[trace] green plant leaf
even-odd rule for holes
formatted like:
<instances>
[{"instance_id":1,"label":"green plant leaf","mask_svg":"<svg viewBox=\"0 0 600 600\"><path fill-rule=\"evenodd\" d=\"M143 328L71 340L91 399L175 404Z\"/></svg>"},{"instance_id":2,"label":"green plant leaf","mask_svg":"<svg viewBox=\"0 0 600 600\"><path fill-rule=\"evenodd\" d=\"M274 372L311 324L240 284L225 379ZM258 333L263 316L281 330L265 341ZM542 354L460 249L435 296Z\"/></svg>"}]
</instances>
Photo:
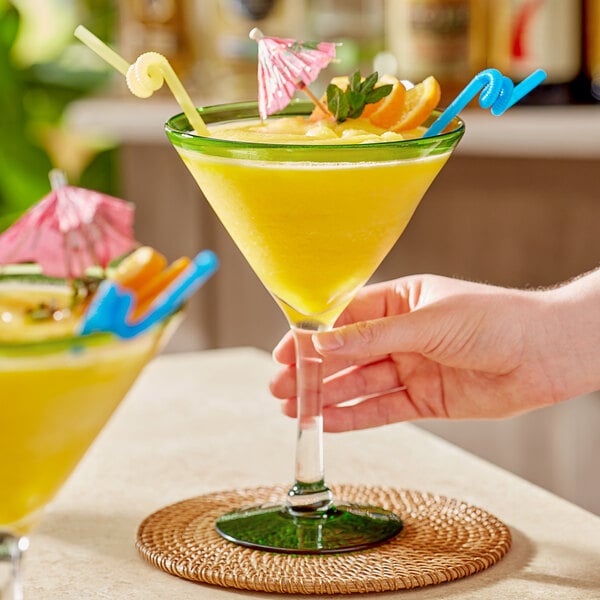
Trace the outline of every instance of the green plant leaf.
<instances>
[{"instance_id":1,"label":"green plant leaf","mask_svg":"<svg viewBox=\"0 0 600 600\"><path fill-rule=\"evenodd\" d=\"M49 62L24 67L14 60L14 48L18 32L27 16L27 11L20 12L19 3L0 1L0 226L0 232L7 228L28 208L49 192L48 172L53 167L47 151L42 145L41 132L50 127L59 125L64 115L65 108L73 101L95 90L107 81L107 74L87 67L74 59L73 43L67 46L64 53ZM88 26L101 37L110 39L116 19L116 9L109 0L79 0ZM107 153L91 163L89 174L85 173L82 179L89 179L95 189L119 195L114 188L114 165ZM54 4L48 3L48 10L55 10Z\"/></svg>"}]
</instances>

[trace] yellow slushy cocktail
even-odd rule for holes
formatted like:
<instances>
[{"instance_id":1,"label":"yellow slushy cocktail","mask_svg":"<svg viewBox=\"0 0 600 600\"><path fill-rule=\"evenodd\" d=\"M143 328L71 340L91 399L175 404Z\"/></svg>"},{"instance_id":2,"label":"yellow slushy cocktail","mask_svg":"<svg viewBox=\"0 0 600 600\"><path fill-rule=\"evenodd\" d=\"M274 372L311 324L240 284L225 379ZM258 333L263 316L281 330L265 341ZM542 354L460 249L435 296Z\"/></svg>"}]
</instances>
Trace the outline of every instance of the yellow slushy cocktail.
<instances>
[{"instance_id":1,"label":"yellow slushy cocktail","mask_svg":"<svg viewBox=\"0 0 600 600\"><path fill-rule=\"evenodd\" d=\"M154 354L160 341L165 326L160 325L132 340L122 340L109 334L95 334L81 338L74 333L82 311L72 306L73 291L69 286L45 283L22 283L9 279L0 285L0 394L2 402L2 418L0 422L0 478L4 490L0 498L0 528L23 533L31 526L40 510L57 492L129 389L143 367Z\"/></svg>"},{"instance_id":2,"label":"yellow slushy cocktail","mask_svg":"<svg viewBox=\"0 0 600 600\"><path fill-rule=\"evenodd\" d=\"M353 148L355 160L323 163L312 161L309 148L305 160L297 162L246 160L228 160L183 149L179 153L216 213L256 273L281 306L292 324L310 320L321 326L332 325L358 288L366 282L403 232L425 192L449 157L450 152L405 160L370 161L367 149ZM263 123L231 124L211 128L211 134L216 138L254 143L328 145L328 151L335 156L334 144L352 145L403 140L404 136L378 128L361 119L339 125L328 121L313 123L294 117L269 120Z\"/></svg>"}]
</instances>

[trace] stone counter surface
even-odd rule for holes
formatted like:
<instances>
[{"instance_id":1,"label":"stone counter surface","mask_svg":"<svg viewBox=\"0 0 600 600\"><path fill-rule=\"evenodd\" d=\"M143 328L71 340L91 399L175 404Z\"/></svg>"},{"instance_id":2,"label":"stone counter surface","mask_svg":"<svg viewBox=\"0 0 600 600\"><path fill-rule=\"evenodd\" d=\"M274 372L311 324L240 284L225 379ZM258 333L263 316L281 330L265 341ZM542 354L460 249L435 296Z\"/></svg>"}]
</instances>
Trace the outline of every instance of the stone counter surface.
<instances>
[{"instance_id":1,"label":"stone counter surface","mask_svg":"<svg viewBox=\"0 0 600 600\"><path fill-rule=\"evenodd\" d=\"M166 505L204 493L237 487L292 483L295 423L281 415L276 401L269 394L268 381L276 367L267 353L251 348L231 349L161 356L151 363L52 505L32 538L24 569L27 600L76 600L95 599L147 600L275 598L270 594L232 590L188 582L159 571L142 560L134 547L137 525L149 514ZM600 599L600 518L595 516L412 425L398 424L377 429L325 436L326 477L329 483L368 483L423 490L458 498L491 512L511 527L514 545L505 558L487 571L452 583L415 590L359 596L365 598L414 600L437 599Z\"/></svg>"}]
</instances>

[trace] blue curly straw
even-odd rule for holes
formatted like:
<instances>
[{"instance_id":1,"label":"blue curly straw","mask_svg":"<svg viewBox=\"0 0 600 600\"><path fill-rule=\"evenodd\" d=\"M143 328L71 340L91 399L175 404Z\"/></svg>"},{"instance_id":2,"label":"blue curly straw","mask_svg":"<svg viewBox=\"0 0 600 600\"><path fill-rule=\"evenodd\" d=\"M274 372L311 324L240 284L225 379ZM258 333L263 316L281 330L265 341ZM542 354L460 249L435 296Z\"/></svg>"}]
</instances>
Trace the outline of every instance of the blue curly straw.
<instances>
[{"instance_id":1,"label":"blue curly straw","mask_svg":"<svg viewBox=\"0 0 600 600\"><path fill-rule=\"evenodd\" d=\"M479 103L482 108L486 109L491 108L491 113L495 116L500 116L546 79L547 73L541 69L535 71L517 85L509 78L496 69L491 68L480 71L430 127L422 137L431 137L440 134L460 112L480 93Z\"/></svg>"}]
</instances>

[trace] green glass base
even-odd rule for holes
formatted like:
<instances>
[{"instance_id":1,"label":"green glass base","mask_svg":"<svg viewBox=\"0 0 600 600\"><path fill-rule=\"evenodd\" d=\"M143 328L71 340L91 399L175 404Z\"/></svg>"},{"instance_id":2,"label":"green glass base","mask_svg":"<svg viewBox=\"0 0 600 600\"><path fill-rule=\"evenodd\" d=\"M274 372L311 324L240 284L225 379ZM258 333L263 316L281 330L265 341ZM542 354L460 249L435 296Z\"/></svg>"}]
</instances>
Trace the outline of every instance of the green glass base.
<instances>
[{"instance_id":1,"label":"green glass base","mask_svg":"<svg viewBox=\"0 0 600 600\"><path fill-rule=\"evenodd\" d=\"M362 550L384 543L399 533L403 526L402 520L395 514L390 511L375 507L349 504L335 507L318 516L296 516L284 505L262 505L225 514L217 520L216 527L219 534L228 540L250 548L274 552L297 554L327 554Z\"/></svg>"}]
</instances>

